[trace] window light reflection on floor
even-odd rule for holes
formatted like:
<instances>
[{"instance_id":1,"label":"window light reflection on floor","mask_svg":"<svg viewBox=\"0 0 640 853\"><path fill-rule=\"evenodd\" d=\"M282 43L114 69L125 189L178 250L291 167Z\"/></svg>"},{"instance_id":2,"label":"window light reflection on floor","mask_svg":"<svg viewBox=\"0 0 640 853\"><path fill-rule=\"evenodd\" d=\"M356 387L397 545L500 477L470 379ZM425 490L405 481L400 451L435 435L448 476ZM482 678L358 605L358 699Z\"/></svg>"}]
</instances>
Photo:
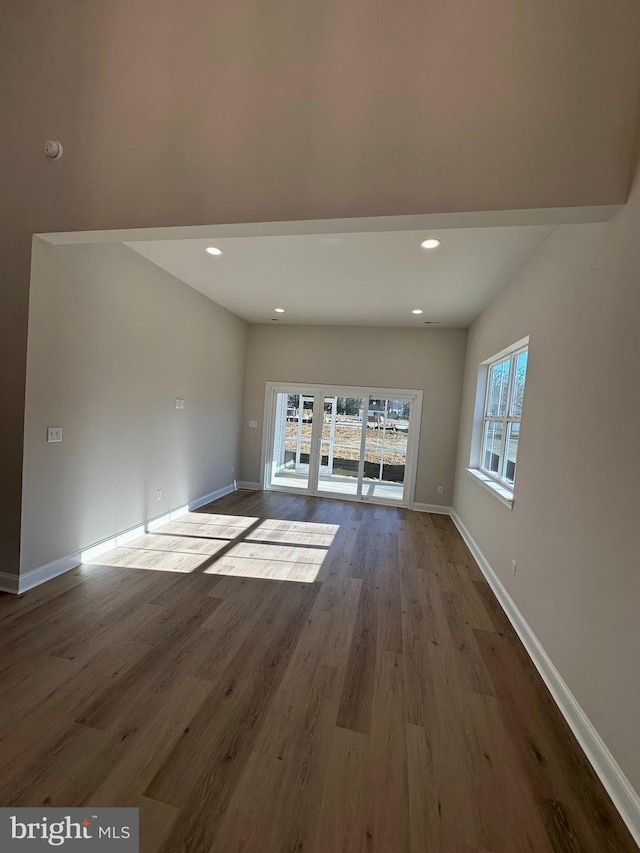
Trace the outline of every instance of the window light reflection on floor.
<instances>
[{"instance_id":1,"label":"window light reflection on floor","mask_svg":"<svg viewBox=\"0 0 640 853\"><path fill-rule=\"evenodd\" d=\"M139 528L82 553L82 561L106 566L190 574L198 571L202 573L309 583L315 580L339 529L339 525L332 524L191 512L184 508L159 518L149 525L149 533Z\"/></svg>"}]
</instances>

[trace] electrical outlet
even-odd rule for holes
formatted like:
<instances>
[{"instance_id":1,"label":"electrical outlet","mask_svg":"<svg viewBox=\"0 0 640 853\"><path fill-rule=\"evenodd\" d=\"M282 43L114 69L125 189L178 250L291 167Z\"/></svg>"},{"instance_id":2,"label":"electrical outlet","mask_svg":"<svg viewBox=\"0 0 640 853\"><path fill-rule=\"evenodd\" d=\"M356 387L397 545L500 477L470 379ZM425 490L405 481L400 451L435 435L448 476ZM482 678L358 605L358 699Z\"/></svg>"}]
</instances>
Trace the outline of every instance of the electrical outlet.
<instances>
[{"instance_id":1,"label":"electrical outlet","mask_svg":"<svg viewBox=\"0 0 640 853\"><path fill-rule=\"evenodd\" d=\"M163 492L162 489L157 489L156 492L156 499L157 501L161 501L163 496Z\"/></svg>"},{"instance_id":2,"label":"electrical outlet","mask_svg":"<svg viewBox=\"0 0 640 853\"><path fill-rule=\"evenodd\" d=\"M511 571L513 576L517 575L516 574L517 568L517 562L516 560L512 560L511 565Z\"/></svg>"},{"instance_id":3,"label":"electrical outlet","mask_svg":"<svg viewBox=\"0 0 640 853\"><path fill-rule=\"evenodd\" d=\"M180 398L176 398L175 401L175 408L178 409L184 409L184 399Z\"/></svg>"},{"instance_id":4,"label":"electrical outlet","mask_svg":"<svg viewBox=\"0 0 640 853\"><path fill-rule=\"evenodd\" d=\"M49 443L62 442L62 427L47 427L47 442Z\"/></svg>"},{"instance_id":5,"label":"electrical outlet","mask_svg":"<svg viewBox=\"0 0 640 853\"><path fill-rule=\"evenodd\" d=\"M258 422L254 420L250 420L248 423L249 428L257 428Z\"/></svg>"},{"instance_id":6,"label":"electrical outlet","mask_svg":"<svg viewBox=\"0 0 640 853\"><path fill-rule=\"evenodd\" d=\"M444 489L443 485L439 485L437 488L437 493L439 494L443 494Z\"/></svg>"}]
</instances>

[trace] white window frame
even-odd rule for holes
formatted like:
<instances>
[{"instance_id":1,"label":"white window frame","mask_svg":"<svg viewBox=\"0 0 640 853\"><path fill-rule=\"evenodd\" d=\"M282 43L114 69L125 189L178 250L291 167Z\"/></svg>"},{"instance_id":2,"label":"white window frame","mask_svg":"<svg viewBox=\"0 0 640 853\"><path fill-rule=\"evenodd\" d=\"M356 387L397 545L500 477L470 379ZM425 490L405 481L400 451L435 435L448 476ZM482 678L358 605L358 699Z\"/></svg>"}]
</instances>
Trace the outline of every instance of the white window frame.
<instances>
[{"instance_id":1,"label":"white window frame","mask_svg":"<svg viewBox=\"0 0 640 853\"><path fill-rule=\"evenodd\" d=\"M467 471L483 486L508 507L512 509L513 503L516 474L512 483L504 477L506 445L509 423L521 423L523 417L509 414L515 374L514 363L518 356L529 349L529 338L526 337L482 362L480 368L477 387L475 424L470 463ZM490 385L489 377L492 367L506 360L510 361L509 379L505 412L504 416L488 414ZM486 422L502 422L502 436L499 457L499 470L495 472L484 467Z\"/></svg>"}]
</instances>

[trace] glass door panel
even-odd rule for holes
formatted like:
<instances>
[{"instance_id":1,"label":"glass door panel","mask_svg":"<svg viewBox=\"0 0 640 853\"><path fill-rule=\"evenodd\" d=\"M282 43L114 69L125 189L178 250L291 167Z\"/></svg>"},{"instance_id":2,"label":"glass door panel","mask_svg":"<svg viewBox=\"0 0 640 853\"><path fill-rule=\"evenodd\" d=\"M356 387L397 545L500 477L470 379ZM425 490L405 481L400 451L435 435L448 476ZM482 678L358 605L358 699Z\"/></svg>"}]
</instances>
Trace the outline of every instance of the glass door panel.
<instances>
[{"instance_id":1,"label":"glass door panel","mask_svg":"<svg viewBox=\"0 0 640 853\"><path fill-rule=\"evenodd\" d=\"M300 395L284 392L276 394L275 402L274 431L270 482L272 486L308 490L312 441L314 397L309 395Z\"/></svg>"},{"instance_id":2,"label":"glass door panel","mask_svg":"<svg viewBox=\"0 0 640 853\"><path fill-rule=\"evenodd\" d=\"M318 494L329 493L355 497L360 495L359 482L361 465L364 400L358 397L324 396L323 417L318 464Z\"/></svg>"},{"instance_id":3,"label":"glass door panel","mask_svg":"<svg viewBox=\"0 0 640 853\"><path fill-rule=\"evenodd\" d=\"M368 401L362 492L362 497L402 502L404 498L404 488L408 446L408 435L410 415L410 400L400 400L382 399L370 397Z\"/></svg>"}]
</instances>

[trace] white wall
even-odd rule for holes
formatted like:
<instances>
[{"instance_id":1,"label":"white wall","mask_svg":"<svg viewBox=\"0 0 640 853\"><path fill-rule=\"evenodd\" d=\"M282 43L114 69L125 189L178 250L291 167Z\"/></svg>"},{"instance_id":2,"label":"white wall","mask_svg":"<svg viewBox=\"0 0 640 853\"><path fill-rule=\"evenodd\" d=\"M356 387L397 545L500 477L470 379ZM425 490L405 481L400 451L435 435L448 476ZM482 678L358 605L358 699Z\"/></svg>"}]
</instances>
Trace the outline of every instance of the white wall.
<instances>
[{"instance_id":1,"label":"white wall","mask_svg":"<svg viewBox=\"0 0 640 853\"><path fill-rule=\"evenodd\" d=\"M124 246L113 244L56 247L34 238L29 321L21 566L23 572L73 553L93 543L231 483L238 469L240 424L246 353L247 324ZM46 426L63 426L63 443L46 444ZM185 410L175 410L175 398L185 398ZM163 501L155 501L158 488L163 489Z\"/></svg>"},{"instance_id":2,"label":"white wall","mask_svg":"<svg viewBox=\"0 0 640 853\"><path fill-rule=\"evenodd\" d=\"M514 279L476 321L469 331L454 502L455 509L541 642L567 684L635 788L640 791L640 571L637 536L640 513L640 384L638 378L640 351L640 183L637 179L628 204L609 224L558 227ZM530 335L529 361L513 511L509 511L467 474L478 363L526 335ZM512 557L518 561L516 578L510 572Z\"/></svg>"},{"instance_id":3,"label":"white wall","mask_svg":"<svg viewBox=\"0 0 640 853\"><path fill-rule=\"evenodd\" d=\"M243 430L242 481L260 482L260 458L266 381L274 381L415 389L424 391L415 500L424 503L446 505L451 504L466 338L466 329L406 329L390 328L251 325L249 334ZM247 428L248 420L258 420L258 429ZM443 494L436 493L438 484L445 486Z\"/></svg>"}]
</instances>

